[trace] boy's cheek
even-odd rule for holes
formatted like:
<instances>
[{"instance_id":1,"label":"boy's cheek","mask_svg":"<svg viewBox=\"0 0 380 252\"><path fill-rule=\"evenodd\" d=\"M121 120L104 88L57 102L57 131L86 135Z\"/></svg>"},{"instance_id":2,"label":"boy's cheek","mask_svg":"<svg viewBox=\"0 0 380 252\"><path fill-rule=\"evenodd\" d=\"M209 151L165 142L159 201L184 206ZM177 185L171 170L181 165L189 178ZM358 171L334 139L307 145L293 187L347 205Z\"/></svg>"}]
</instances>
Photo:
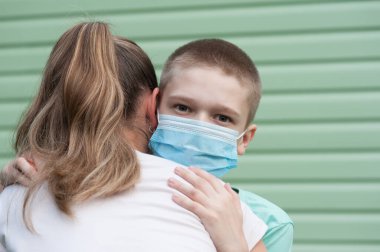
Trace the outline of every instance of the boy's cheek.
<instances>
[{"instance_id":1,"label":"boy's cheek","mask_svg":"<svg viewBox=\"0 0 380 252\"><path fill-rule=\"evenodd\" d=\"M161 99L160 99L157 105L157 109L160 114L166 114L167 112L167 108L168 106L166 101Z\"/></svg>"},{"instance_id":2,"label":"boy's cheek","mask_svg":"<svg viewBox=\"0 0 380 252\"><path fill-rule=\"evenodd\" d=\"M161 103L158 107L158 112L161 114L169 115L173 115L173 112L168 108L169 107L162 104Z\"/></svg>"}]
</instances>

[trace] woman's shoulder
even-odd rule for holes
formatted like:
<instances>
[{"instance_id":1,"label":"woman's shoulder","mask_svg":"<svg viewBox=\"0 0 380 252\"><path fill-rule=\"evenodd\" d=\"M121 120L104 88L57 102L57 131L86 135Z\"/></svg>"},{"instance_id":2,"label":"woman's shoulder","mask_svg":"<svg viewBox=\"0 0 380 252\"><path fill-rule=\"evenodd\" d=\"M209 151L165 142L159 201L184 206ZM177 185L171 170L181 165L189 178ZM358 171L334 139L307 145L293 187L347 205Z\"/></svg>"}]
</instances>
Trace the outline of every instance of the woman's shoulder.
<instances>
[{"instance_id":1,"label":"woman's shoulder","mask_svg":"<svg viewBox=\"0 0 380 252\"><path fill-rule=\"evenodd\" d=\"M0 194L0 212L2 208L3 209L15 208L15 209L24 207L23 206L24 200L28 189L27 187L17 184L12 184L14 185L7 186ZM44 198L46 199L48 195L49 197L49 192L46 184L42 184L36 191L34 197L37 198Z\"/></svg>"},{"instance_id":2,"label":"woman's shoulder","mask_svg":"<svg viewBox=\"0 0 380 252\"><path fill-rule=\"evenodd\" d=\"M22 209L23 205L23 200L25 196L26 190L26 188L20 185L11 185L4 188L4 189L0 194L0 228L2 233L3 229L7 222L6 220L7 220L9 213L13 213L18 212L17 209Z\"/></svg>"},{"instance_id":3,"label":"woman's shoulder","mask_svg":"<svg viewBox=\"0 0 380 252\"><path fill-rule=\"evenodd\" d=\"M168 169L173 170L173 168L179 166L184 167L184 165L182 165L173 161L149 154L140 152L137 151L136 153L142 167L143 168L155 168Z\"/></svg>"},{"instance_id":4,"label":"woman's shoulder","mask_svg":"<svg viewBox=\"0 0 380 252\"><path fill-rule=\"evenodd\" d=\"M10 185L4 188L4 189L0 194L0 206L2 206L8 202L12 199L19 197L18 195L23 196L25 195L27 189L26 188L26 187L16 184L12 185Z\"/></svg>"}]
</instances>

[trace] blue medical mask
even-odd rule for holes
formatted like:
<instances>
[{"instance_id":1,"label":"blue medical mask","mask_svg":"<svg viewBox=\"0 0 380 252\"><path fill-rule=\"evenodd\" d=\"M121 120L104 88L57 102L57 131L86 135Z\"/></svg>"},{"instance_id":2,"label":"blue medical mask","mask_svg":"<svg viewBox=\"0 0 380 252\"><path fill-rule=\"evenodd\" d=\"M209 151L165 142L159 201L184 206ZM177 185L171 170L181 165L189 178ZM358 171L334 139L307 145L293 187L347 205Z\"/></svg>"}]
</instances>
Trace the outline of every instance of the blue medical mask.
<instances>
[{"instance_id":1,"label":"blue medical mask","mask_svg":"<svg viewBox=\"0 0 380 252\"><path fill-rule=\"evenodd\" d=\"M245 132L240 135L237 131L209 123L176 116L166 115L159 115L159 122L156 130L150 139L149 146L154 155L165 158L187 166L192 166L201 168L218 177L221 177L231 169L237 167L237 141Z\"/></svg>"}]
</instances>

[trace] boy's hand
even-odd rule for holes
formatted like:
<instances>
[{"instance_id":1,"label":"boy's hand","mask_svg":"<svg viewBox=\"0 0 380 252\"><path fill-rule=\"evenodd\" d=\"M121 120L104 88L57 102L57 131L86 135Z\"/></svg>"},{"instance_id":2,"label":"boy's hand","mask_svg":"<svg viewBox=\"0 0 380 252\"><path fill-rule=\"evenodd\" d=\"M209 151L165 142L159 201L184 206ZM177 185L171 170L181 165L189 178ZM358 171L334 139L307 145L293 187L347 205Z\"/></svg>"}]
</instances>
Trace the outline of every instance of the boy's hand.
<instances>
[{"instance_id":1,"label":"boy's hand","mask_svg":"<svg viewBox=\"0 0 380 252\"><path fill-rule=\"evenodd\" d=\"M27 159L23 157L19 157L11 161L4 167L0 173L0 179L1 185L5 187L11 184L18 183L25 186L28 186L33 180L37 173L37 171L32 160L27 160Z\"/></svg>"},{"instance_id":2,"label":"boy's hand","mask_svg":"<svg viewBox=\"0 0 380 252\"><path fill-rule=\"evenodd\" d=\"M173 201L182 207L192 212L198 216L209 233L218 252L248 251L248 246L244 236L243 227L243 217L239 197L231 188L228 184L224 184L218 179L212 175L198 168L190 168L186 169L177 167L174 172L193 186L187 185L174 178L168 179L168 185L183 194L174 193L173 197Z\"/></svg>"}]
</instances>

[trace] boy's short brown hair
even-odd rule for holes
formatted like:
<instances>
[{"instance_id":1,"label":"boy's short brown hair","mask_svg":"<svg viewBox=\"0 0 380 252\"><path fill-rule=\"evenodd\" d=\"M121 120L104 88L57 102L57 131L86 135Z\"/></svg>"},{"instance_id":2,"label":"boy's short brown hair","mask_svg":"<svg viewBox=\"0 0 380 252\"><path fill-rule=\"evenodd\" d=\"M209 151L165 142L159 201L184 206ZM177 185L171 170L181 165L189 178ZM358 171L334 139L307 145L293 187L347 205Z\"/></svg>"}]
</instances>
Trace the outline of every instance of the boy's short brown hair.
<instances>
[{"instance_id":1,"label":"boy's short brown hair","mask_svg":"<svg viewBox=\"0 0 380 252\"><path fill-rule=\"evenodd\" d=\"M248 103L250 107L250 112L248 116L247 125L253 120L258 107L261 96L261 83L259 74L253 62L247 54L241 49L232 43L219 39L203 39L193 41L180 47L173 52L165 63L161 76L160 85L160 89L163 91L174 75L179 70L186 68L197 67L214 67L218 68L228 75L230 75L238 79L240 83L248 88Z\"/></svg>"}]
</instances>

